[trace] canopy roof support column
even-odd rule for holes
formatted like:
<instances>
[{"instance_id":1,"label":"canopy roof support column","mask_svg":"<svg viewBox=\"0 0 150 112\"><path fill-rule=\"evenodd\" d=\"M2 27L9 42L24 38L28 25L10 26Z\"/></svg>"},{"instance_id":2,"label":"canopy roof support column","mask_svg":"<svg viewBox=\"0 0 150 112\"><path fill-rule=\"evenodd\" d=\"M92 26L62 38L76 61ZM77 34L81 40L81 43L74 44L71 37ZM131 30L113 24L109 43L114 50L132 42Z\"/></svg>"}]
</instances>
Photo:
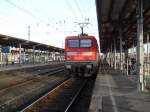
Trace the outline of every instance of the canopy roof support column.
<instances>
[{"instance_id":1,"label":"canopy roof support column","mask_svg":"<svg viewBox=\"0 0 150 112\"><path fill-rule=\"evenodd\" d=\"M111 66L111 55L110 50L108 50L109 58L108 57L109 66Z\"/></svg>"},{"instance_id":2,"label":"canopy roof support column","mask_svg":"<svg viewBox=\"0 0 150 112\"><path fill-rule=\"evenodd\" d=\"M138 89L141 91L145 90L144 89L144 85L143 81L144 83L143 74L143 69L144 55L143 48L144 50L143 45L143 0L137 0L137 74L139 78L138 79L139 83L138 84Z\"/></svg>"},{"instance_id":3,"label":"canopy roof support column","mask_svg":"<svg viewBox=\"0 0 150 112\"><path fill-rule=\"evenodd\" d=\"M0 52L0 66L2 66L3 62L2 56L2 52ZM1 45L0 47L1 49Z\"/></svg>"},{"instance_id":4,"label":"canopy roof support column","mask_svg":"<svg viewBox=\"0 0 150 112\"><path fill-rule=\"evenodd\" d=\"M22 46L20 42L19 47L19 64L21 64L22 57L21 59L22 56L21 47Z\"/></svg>"},{"instance_id":5,"label":"canopy roof support column","mask_svg":"<svg viewBox=\"0 0 150 112\"><path fill-rule=\"evenodd\" d=\"M113 46L112 48L112 42L111 45L111 49L110 58L111 60L110 61L111 65L110 63L111 67L113 67L113 61L112 63L113 58L112 60L113 56L112 50Z\"/></svg>"},{"instance_id":6,"label":"canopy roof support column","mask_svg":"<svg viewBox=\"0 0 150 112\"><path fill-rule=\"evenodd\" d=\"M114 38L114 69L116 69L116 40Z\"/></svg>"},{"instance_id":7,"label":"canopy roof support column","mask_svg":"<svg viewBox=\"0 0 150 112\"><path fill-rule=\"evenodd\" d=\"M126 75L128 75L128 63L129 65L128 60L128 48L126 48L125 53L125 57L126 69Z\"/></svg>"},{"instance_id":8,"label":"canopy roof support column","mask_svg":"<svg viewBox=\"0 0 150 112\"><path fill-rule=\"evenodd\" d=\"M149 63L149 32L147 35L147 75L150 75L149 72L149 66L150 68Z\"/></svg>"},{"instance_id":9,"label":"canopy roof support column","mask_svg":"<svg viewBox=\"0 0 150 112\"><path fill-rule=\"evenodd\" d=\"M33 46L33 64L35 64L35 46Z\"/></svg>"},{"instance_id":10,"label":"canopy roof support column","mask_svg":"<svg viewBox=\"0 0 150 112\"><path fill-rule=\"evenodd\" d=\"M120 28L119 32L120 36L119 34L120 42L120 70L124 69L123 68L122 64L123 66L122 56L122 29Z\"/></svg>"}]
</instances>

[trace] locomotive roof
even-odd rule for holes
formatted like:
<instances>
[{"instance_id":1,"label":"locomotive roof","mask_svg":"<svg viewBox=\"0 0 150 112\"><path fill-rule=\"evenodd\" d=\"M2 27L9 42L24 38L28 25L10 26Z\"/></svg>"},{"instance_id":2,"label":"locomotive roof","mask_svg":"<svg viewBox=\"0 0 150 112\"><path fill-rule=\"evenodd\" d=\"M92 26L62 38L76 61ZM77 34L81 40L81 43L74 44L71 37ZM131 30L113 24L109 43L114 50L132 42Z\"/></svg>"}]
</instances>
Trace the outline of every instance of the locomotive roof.
<instances>
[{"instance_id":1,"label":"locomotive roof","mask_svg":"<svg viewBox=\"0 0 150 112\"><path fill-rule=\"evenodd\" d=\"M70 39L83 38L88 38L95 39L95 40L97 39L93 36L67 36L66 39Z\"/></svg>"}]
</instances>

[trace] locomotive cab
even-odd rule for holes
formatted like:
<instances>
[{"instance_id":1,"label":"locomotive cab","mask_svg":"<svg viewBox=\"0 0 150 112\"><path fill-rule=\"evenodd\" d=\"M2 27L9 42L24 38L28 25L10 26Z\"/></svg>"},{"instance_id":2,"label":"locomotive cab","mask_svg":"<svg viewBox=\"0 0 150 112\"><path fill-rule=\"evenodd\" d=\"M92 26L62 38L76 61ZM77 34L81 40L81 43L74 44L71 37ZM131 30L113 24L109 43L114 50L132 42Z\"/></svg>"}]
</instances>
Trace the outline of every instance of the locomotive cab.
<instances>
[{"instance_id":1,"label":"locomotive cab","mask_svg":"<svg viewBox=\"0 0 150 112\"><path fill-rule=\"evenodd\" d=\"M65 64L66 70L74 76L79 76L88 77L93 75L96 71L98 67L98 63L99 57L97 42L95 38L96 37L90 36L70 36L72 37L67 37L65 41L65 58L66 62Z\"/></svg>"}]
</instances>

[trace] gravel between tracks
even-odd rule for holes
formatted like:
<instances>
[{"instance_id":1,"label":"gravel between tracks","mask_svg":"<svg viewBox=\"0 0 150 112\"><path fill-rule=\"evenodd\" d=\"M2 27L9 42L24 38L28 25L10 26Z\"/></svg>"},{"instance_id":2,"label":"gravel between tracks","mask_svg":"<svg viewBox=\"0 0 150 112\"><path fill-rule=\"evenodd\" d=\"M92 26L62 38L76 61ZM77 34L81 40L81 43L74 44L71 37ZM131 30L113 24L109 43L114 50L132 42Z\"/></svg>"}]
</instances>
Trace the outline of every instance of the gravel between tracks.
<instances>
[{"instance_id":1,"label":"gravel between tracks","mask_svg":"<svg viewBox=\"0 0 150 112\"><path fill-rule=\"evenodd\" d=\"M61 81L66 79L62 77L58 77L52 76L53 77L37 78L36 80L32 81L32 80L29 82L14 88L8 89L10 90L0 91L0 97L1 95L0 102L0 112L6 112L15 111L15 109L28 102L28 101L33 99L33 98L38 96L43 93L49 89L54 87L55 86L60 82L63 82Z\"/></svg>"},{"instance_id":2,"label":"gravel between tracks","mask_svg":"<svg viewBox=\"0 0 150 112\"><path fill-rule=\"evenodd\" d=\"M10 74L6 73L8 74L4 73L0 74L0 92L1 90L2 89L7 88L7 87L15 85L23 82L28 80L33 79L34 75L27 73L23 72L19 72L13 73L15 72L10 72Z\"/></svg>"},{"instance_id":3,"label":"gravel between tracks","mask_svg":"<svg viewBox=\"0 0 150 112\"><path fill-rule=\"evenodd\" d=\"M61 82L66 79L66 77L65 73L59 73L55 75L51 76L43 75L42 76L33 74L30 72L20 71L14 72L15 71L11 72L0 72L0 108L0 112L16 112L16 109L21 106L38 96L43 93L57 85L60 81Z\"/></svg>"}]
</instances>

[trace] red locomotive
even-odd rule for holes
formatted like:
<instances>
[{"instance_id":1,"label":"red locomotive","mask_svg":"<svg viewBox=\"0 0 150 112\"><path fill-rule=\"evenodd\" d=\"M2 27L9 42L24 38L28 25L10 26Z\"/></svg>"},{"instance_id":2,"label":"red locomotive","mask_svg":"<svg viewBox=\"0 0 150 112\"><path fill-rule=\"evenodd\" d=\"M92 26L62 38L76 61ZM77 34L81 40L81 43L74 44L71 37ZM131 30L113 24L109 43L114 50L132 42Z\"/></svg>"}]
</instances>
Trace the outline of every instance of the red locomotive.
<instances>
[{"instance_id":1,"label":"red locomotive","mask_svg":"<svg viewBox=\"0 0 150 112\"><path fill-rule=\"evenodd\" d=\"M70 36L66 37L65 42L65 61L66 59L65 66L67 71L71 74L76 77L76 76L89 77L93 75L98 70L99 60L99 50L96 38L93 36L84 36L80 35L82 36Z\"/></svg>"}]
</instances>

